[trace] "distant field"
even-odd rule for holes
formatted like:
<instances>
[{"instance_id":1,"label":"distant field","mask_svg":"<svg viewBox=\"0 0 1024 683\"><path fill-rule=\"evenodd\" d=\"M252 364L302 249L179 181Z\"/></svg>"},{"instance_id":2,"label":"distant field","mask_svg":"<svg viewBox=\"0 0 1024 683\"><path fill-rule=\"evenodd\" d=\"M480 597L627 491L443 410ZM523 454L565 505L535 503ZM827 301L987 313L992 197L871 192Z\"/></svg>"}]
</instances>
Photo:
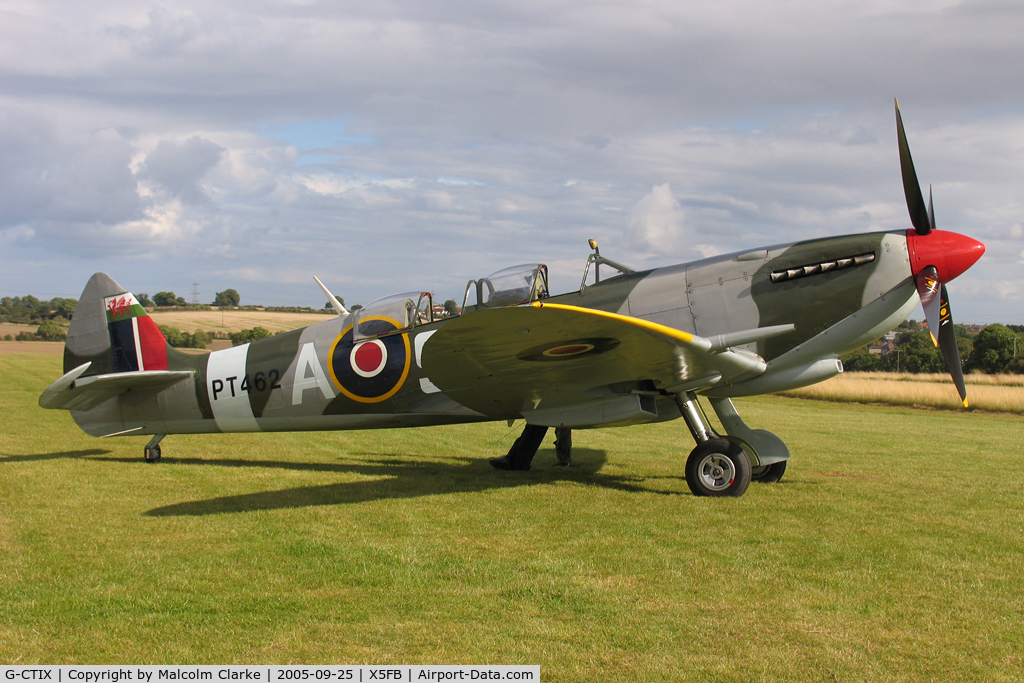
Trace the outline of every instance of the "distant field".
<instances>
[{"instance_id":1,"label":"distant field","mask_svg":"<svg viewBox=\"0 0 1024 683\"><path fill-rule=\"evenodd\" d=\"M38 409L36 397L60 372L59 356L0 355L0 407L5 417L0 437L0 663L536 663L545 681L1018 681L1024 671L1024 459L1021 417L762 397L736 401L750 425L778 432L794 453L783 483L753 486L741 500L694 499L681 476L691 438L682 422L575 433L577 467L558 470L549 436L529 473L496 472L485 460L507 449L519 430L496 424L366 432L170 436L164 440L164 463L147 466L140 456L145 437L99 440L80 434L67 413Z\"/></svg>"},{"instance_id":2,"label":"distant field","mask_svg":"<svg viewBox=\"0 0 1024 683\"><path fill-rule=\"evenodd\" d=\"M168 325L192 333L198 330L217 332L232 332L261 326L272 332L287 331L329 320L332 316L321 314L265 312L257 311L173 311L163 312L158 310L151 315L159 325Z\"/></svg>"},{"instance_id":3,"label":"distant field","mask_svg":"<svg viewBox=\"0 0 1024 683\"><path fill-rule=\"evenodd\" d=\"M38 325L26 325L11 323L0 323L0 339L7 335L14 337L23 332L35 333L38 328Z\"/></svg>"},{"instance_id":4,"label":"distant field","mask_svg":"<svg viewBox=\"0 0 1024 683\"><path fill-rule=\"evenodd\" d=\"M218 332L232 332L261 326L272 332L288 331L331 319L331 315L307 313L292 313L257 311L160 311L159 309L150 315L158 324L171 326L183 331L193 333L198 330ZM39 325L26 325L3 322L0 326L0 339L9 333L12 337L21 332L35 332Z\"/></svg>"},{"instance_id":5,"label":"distant field","mask_svg":"<svg viewBox=\"0 0 1024 683\"><path fill-rule=\"evenodd\" d=\"M948 375L921 375L886 373L854 373L842 374L818 384L786 392L786 396L820 399L818 400L917 406L958 410L963 409L956 389ZM971 374L964 378L971 408L988 411L1024 414L1024 376Z\"/></svg>"},{"instance_id":6,"label":"distant field","mask_svg":"<svg viewBox=\"0 0 1024 683\"><path fill-rule=\"evenodd\" d=\"M843 375L848 378L868 379L892 381L938 383L951 384L951 377L946 373L926 374L875 372L856 372ZM1024 375L1016 374L987 374L979 372L967 373L964 377L966 385L1008 386L1024 386Z\"/></svg>"},{"instance_id":7,"label":"distant field","mask_svg":"<svg viewBox=\"0 0 1024 683\"><path fill-rule=\"evenodd\" d=\"M319 314L267 312L263 311L181 311L159 312L151 314L158 325L167 325L189 333L204 331L229 333L260 326L274 333L292 330L328 320L332 316ZM26 325L6 323L0 325L0 353L62 353L63 345L49 342L4 342L3 337L8 334L15 338L21 332L35 333L39 325ZM230 346L230 342L215 339L208 347L212 351Z\"/></svg>"}]
</instances>

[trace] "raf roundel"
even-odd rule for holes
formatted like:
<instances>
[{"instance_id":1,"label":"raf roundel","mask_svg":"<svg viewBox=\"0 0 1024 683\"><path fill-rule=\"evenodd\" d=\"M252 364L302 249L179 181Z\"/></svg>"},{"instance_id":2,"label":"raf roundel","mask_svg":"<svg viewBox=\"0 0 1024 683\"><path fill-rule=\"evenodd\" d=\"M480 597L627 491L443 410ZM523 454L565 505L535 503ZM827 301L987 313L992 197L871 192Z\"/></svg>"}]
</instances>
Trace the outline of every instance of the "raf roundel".
<instances>
[{"instance_id":1,"label":"raf roundel","mask_svg":"<svg viewBox=\"0 0 1024 683\"><path fill-rule=\"evenodd\" d=\"M332 381L342 394L355 401L363 403L377 403L392 397L404 383L409 373L411 356L408 334L396 334L355 342L353 338L353 328L349 325L335 341L331 349L329 370ZM399 329L398 322L381 317L367 320L379 320L395 330Z\"/></svg>"},{"instance_id":2,"label":"raf roundel","mask_svg":"<svg viewBox=\"0 0 1024 683\"><path fill-rule=\"evenodd\" d=\"M542 355L552 358L558 358L583 354L594 349L595 345L591 343L575 343L548 349L542 352Z\"/></svg>"},{"instance_id":3,"label":"raf roundel","mask_svg":"<svg viewBox=\"0 0 1024 683\"><path fill-rule=\"evenodd\" d=\"M529 348L517 354L517 358L526 361L554 362L561 361L568 361L604 353L612 350L619 346L620 340L613 338L583 338L545 344Z\"/></svg>"},{"instance_id":4,"label":"raf roundel","mask_svg":"<svg viewBox=\"0 0 1024 683\"><path fill-rule=\"evenodd\" d=\"M388 357L387 348L381 340L371 340L359 343L353 346L350 356L350 364L353 371L361 377L368 378L375 377L382 372L386 365Z\"/></svg>"}]
</instances>

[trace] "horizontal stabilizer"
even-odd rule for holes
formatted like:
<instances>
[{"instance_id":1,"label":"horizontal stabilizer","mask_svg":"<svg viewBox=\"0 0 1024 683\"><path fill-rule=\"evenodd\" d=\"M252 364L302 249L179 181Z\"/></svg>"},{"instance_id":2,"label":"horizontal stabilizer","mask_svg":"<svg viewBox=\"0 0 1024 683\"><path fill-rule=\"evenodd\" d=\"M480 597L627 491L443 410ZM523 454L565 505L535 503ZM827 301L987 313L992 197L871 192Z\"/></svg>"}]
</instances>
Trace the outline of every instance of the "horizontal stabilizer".
<instances>
[{"instance_id":1,"label":"horizontal stabilizer","mask_svg":"<svg viewBox=\"0 0 1024 683\"><path fill-rule=\"evenodd\" d=\"M68 372L42 392L39 398L39 406L50 409L89 410L126 391L164 387L173 385L186 380L194 375L194 371L168 371L164 370L124 372L82 377L92 363L87 362Z\"/></svg>"}]
</instances>

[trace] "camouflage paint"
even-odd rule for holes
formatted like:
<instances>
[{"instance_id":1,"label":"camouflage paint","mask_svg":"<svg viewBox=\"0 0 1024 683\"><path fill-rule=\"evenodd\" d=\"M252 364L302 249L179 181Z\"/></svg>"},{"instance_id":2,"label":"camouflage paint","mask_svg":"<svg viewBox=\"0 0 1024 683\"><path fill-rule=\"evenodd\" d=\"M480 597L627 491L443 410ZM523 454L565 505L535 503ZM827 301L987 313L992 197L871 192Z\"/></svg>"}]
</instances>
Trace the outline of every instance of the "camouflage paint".
<instances>
[{"instance_id":1,"label":"camouflage paint","mask_svg":"<svg viewBox=\"0 0 1024 683\"><path fill-rule=\"evenodd\" d=\"M716 395L743 394L742 382L770 371L772 360L806 346L827 357L836 343L822 335L842 321L847 339L871 330L877 319L857 327L856 314L911 278L905 238L893 233L871 233L782 245L610 278L577 291L551 297L544 302L611 314L607 329L589 321L593 334L580 335L567 308L539 334L522 334L530 326L522 309L472 309L460 318L442 320L378 338L366 357L382 359L383 367L354 368L359 350L351 343L352 316L330 318L321 323L206 356L194 356L167 349L168 368L193 371L192 379L169 388L133 391L74 417L91 434L133 430L133 434L207 432L228 429L291 430L376 428L515 418L562 405L576 414L630 392L687 391L715 388ZM87 375L113 373L104 299L127 293L106 275L96 274L85 287L65 350L66 371L91 360ZM793 323L795 331L755 343L709 352L707 337ZM771 273L868 253L876 255L870 263L773 283ZM691 346L679 340L663 345L660 336L619 346L634 333L624 333L624 320L655 329L663 325L698 337ZM657 413L641 412L646 420L672 419L680 414L664 392L656 398ZM906 303L900 298L875 317L886 322ZM538 362L529 352L540 357L554 349L562 362Z\"/></svg>"},{"instance_id":2,"label":"camouflage paint","mask_svg":"<svg viewBox=\"0 0 1024 683\"><path fill-rule=\"evenodd\" d=\"M758 312L758 327L792 323L797 327L793 333L758 343L758 352L768 361L783 354L852 315L868 303L911 276L905 238L888 233L870 233L802 242L783 248L769 250L773 256L756 270L750 286L750 296ZM771 282L771 272L836 260L870 252L876 254L876 261L859 266L780 282ZM883 243L896 237L901 237L903 258L890 253L885 259L880 257L886 253ZM883 276L884 284L873 283L877 291L871 291L868 285L877 271Z\"/></svg>"}]
</instances>

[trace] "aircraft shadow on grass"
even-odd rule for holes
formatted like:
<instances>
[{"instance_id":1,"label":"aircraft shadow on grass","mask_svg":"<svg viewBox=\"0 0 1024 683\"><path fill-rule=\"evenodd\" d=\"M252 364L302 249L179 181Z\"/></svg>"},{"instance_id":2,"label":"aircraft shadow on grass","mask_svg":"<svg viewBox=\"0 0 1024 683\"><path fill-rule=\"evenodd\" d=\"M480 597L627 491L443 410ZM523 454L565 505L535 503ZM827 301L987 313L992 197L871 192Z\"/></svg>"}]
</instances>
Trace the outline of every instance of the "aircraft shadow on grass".
<instances>
[{"instance_id":1,"label":"aircraft shadow on grass","mask_svg":"<svg viewBox=\"0 0 1024 683\"><path fill-rule=\"evenodd\" d=\"M11 462L19 462L42 461L46 460L79 458L89 456L104 455L112 452L111 450L103 449L88 449L84 450L70 451L51 453L29 454L0 454L0 463Z\"/></svg>"},{"instance_id":2,"label":"aircraft shadow on grass","mask_svg":"<svg viewBox=\"0 0 1024 683\"><path fill-rule=\"evenodd\" d=\"M684 495L683 490L660 490L646 486L645 482L664 478L682 481L682 477L648 477L604 474L600 472L606 461L605 450L574 448L574 466L567 470L552 466L555 459L553 449L540 450L531 472L497 472L483 459L457 458L459 464L443 463L432 460L416 460L414 456L374 453L352 454L378 456L373 459L354 459L340 463L310 463L233 459L163 458L165 464L229 467L245 467L361 475L375 479L259 492L172 504L147 511L146 516L199 516L226 513L362 503L376 500L410 498L527 486L566 480L586 485L632 492L662 495ZM102 457L96 460L115 461L146 466L135 458Z\"/></svg>"}]
</instances>

